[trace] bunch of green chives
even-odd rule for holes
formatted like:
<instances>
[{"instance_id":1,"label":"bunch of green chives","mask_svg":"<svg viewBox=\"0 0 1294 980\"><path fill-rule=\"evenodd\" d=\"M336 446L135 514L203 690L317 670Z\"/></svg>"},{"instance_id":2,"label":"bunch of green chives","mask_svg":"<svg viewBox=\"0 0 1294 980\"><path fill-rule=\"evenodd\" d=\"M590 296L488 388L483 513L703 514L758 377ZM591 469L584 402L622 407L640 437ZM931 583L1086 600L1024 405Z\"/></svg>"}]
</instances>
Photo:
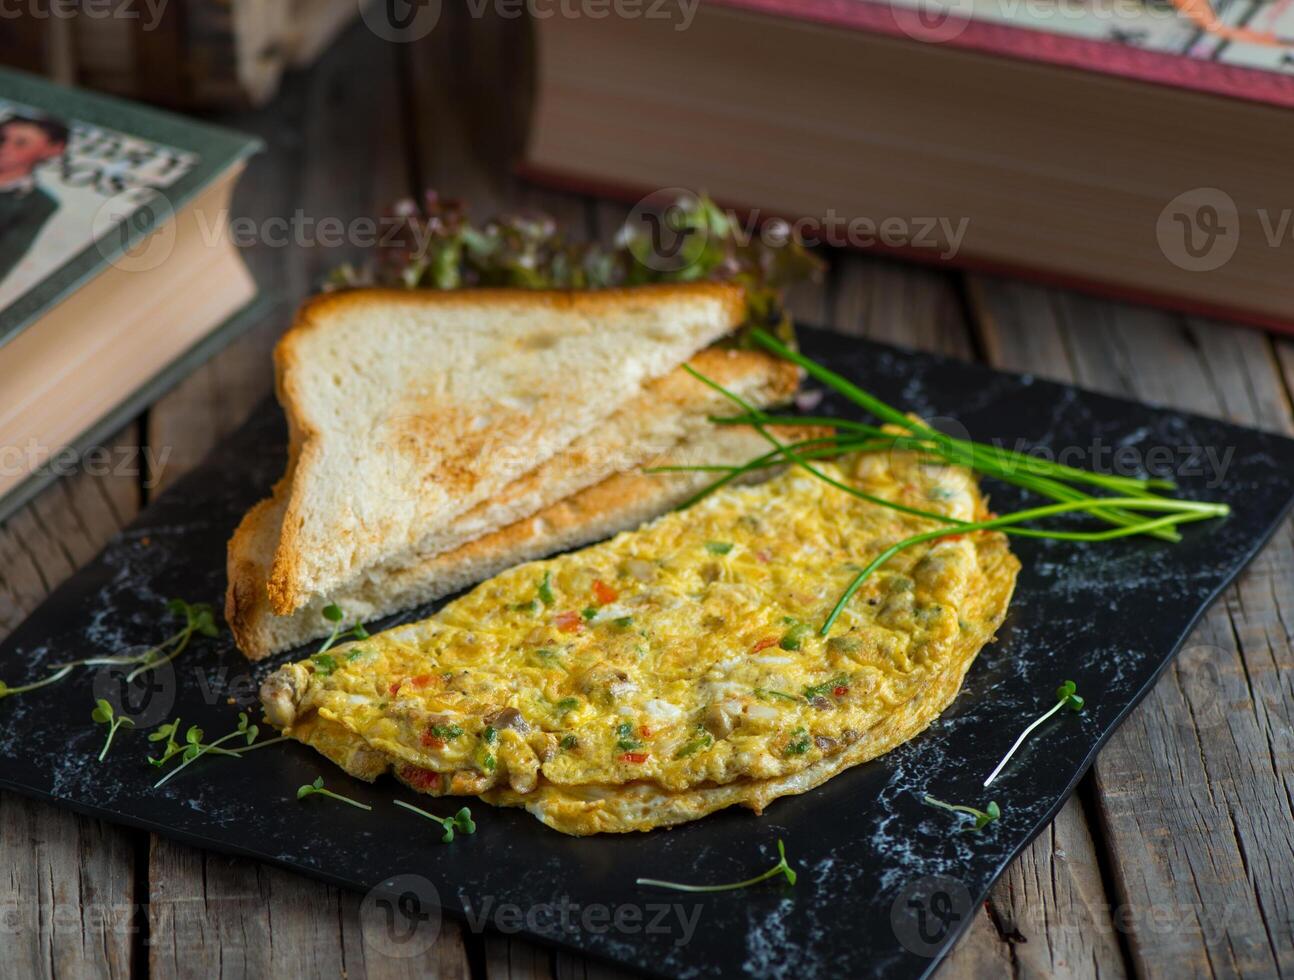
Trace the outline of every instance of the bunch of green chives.
<instances>
[{"instance_id":1,"label":"bunch of green chives","mask_svg":"<svg viewBox=\"0 0 1294 980\"><path fill-rule=\"evenodd\" d=\"M810 375L877 418L885 427L829 417L779 416L763 412L709 378L685 365L689 373L742 408L741 414L714 419L720 424L751 426L771 444L772 450L739 466L676 466L655 468L654 472L700 471L724 474L681 505L686 508L723 486L754 470L786 464L795 465L833 486L860 499L945 525L896 542L857 573L819 629L826 636L851 597L874 571L898 553L917 544L971 531L998 530L1009 535L1067 541L1101 541L1143 534L1173 542L1181 540L1177 525L1228 515L1228 505L1164 497L1156 491L1177 489L1171 481L1099 474L995 446L951 437L909 416L832 371L789 348L766 331L755 329L751 336L764 347L803 368ZM812 463L846 453L892 450L912 451L949 464L965 467L1045 497L1056 502L978 521L966 521L875 496L833 478ZM1021 524L1066 513L1087 513L1111 526L1102 530L1084 531L1025 527ZM783 444L767 427L782 424L832 426L834 435ZM1096 497L1074 484L1098 488L1114 495Z\"/></svg>"}]
</instances>

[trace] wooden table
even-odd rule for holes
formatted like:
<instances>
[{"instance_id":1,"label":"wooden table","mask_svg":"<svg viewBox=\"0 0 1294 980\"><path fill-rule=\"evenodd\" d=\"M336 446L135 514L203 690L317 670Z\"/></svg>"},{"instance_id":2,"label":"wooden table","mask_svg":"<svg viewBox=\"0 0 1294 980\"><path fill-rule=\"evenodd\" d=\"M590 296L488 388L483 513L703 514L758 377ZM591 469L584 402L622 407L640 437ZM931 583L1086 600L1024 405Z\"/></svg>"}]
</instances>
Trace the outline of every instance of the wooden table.
<instances>
[{"instance_id":1,"label":"wooden table","mask_svg":"<svg viewBox=\"0 0 1294 980\"><path fill-rule=\"evenodd\" d=\"M1060 815L1004 876L939 974L943 978L991 976L1274 976L1294 973L1294 691L1294 535L1287 524L1235 587L1216 604L1149 698L1118 731ZM449 921L435 947L423 960L392 960L373 954L361 939L357 896L260 864L200 851L4 793L0 800L0 973L4 977L462 976L567 978L617 975L601 965L514 939L476 935ZM507 151L514 104L482 105L476 77L507 79L515 28L470 29L446 4L446 20L424 43L392 47L359 27L344 37L311 72L292 77L272 107L223 120L261 135L270 147L241 181L235 215L371 216L396 197L430 186L470 200L479 216L509 205L541 206L576 230L607 237L623 219L623 206L520 186L496 163ZM849 333L1020 370L1282 433L1293 433L1294 344L1249 330L1012 282L904 265L855 253L832 253L825 283L791 296L796 316ZM270 347L298 301L328 268L360 254L358 249L259 245L245 251L274 307L258 327L183 382L117 435L112 446L149 446L163 465L136 475L72 476L53 486L0 528L0 635L4 635L164 487L193 465L271 389ZM39 929L14 931L15 911Z\"/></svg>"}]
</instances>

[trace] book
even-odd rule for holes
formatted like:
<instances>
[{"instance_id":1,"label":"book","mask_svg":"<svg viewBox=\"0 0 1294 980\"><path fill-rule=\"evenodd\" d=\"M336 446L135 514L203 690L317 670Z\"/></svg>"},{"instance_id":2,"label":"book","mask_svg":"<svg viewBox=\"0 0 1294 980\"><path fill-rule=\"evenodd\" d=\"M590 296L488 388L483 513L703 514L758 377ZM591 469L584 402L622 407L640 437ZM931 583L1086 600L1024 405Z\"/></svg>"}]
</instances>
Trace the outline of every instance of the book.
<instances>
[{"instance_id":1,"label":"book","mask_svg":"<svg viewBox=\"0 0 1294 980\"><path fill-rule=\"evenodd\" d=\"M81 455L244 325L257 288L226 230L230 198L236 177L259 142L241 135L114 99L66 88L20 73L0 69L0 393L0 520L52 479L76 468Z\"/></svg>"},{"instance_id":2,"label":"book","mask_svg":"<svg viewBox=\"0 0 1294 980\"><path fill-rule=\"evenodd\" d=\"M704 191L752 222L792 218L811 241L875 249L919 260L1005 274L1285 330L1294 329L1294 214L1288 202L1289 161L1294 158L1294 7L1274 0L1233 2L1215 12L1204 0L1053 0L704 0L691 17L550 17L535 21L536 104L521 173L539 182L638 200L652 192Z\"/></svg>"}]
</instances>

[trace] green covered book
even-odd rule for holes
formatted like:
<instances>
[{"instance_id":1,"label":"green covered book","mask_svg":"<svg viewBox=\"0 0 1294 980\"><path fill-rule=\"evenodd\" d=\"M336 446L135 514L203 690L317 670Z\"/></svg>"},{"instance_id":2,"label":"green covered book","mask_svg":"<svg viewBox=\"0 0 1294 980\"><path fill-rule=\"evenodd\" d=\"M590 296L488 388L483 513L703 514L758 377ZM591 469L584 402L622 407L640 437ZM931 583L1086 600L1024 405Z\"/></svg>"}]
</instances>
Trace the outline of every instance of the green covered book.
<instances>
[{"instance_id":1,"label":"green covered book","mask_svg":"<svg viewBox=\"0 0 1294 980\"><path fill-rule=\"evenodd\" d=\"M0 69L0 520L13 511L52 478L76 468L80 456L236 331L247 318L238 316L255 299L256 287L227 232L229 200L236 177L259 144L252 138L130 103L59 86L25 74Z\"/></svg>"}]
</instances>

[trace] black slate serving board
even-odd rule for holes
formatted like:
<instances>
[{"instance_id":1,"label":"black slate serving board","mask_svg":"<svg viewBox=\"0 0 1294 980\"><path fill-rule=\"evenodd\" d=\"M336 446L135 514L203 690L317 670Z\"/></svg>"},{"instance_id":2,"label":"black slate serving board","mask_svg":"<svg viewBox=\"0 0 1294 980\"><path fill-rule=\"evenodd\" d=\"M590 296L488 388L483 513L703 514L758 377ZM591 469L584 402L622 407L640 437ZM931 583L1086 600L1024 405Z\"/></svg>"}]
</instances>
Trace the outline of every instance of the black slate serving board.
<instances>
[{"instance_id":1,"label":"black slate serving board","mask_svg":"<svg viewBox=\"0 0 1294 980\"><path fill-rule=\"evenodd\" d=\"M307 748L282 743L238 760L207 757L157 791L143 731L177 714L214 736L234 729L238 705L253 711L258 679L292 654L249 667L227 637L196 642L172 668L126 689L120 668L83 670L55 686L0 700L0 786L194 844L272 862L369 894L363 907L375 917L364 937L379 953L401 957L430 944L443 910L468 922L561 944L662 976L915 977L927 974L951 945L998 874L1056 813L1106 738L1148 690L1203 611L1269 537L1291 504L1294 442L1255 431L804 328L803 350L891 401L928 417L953 416L975 439L1070 450L1069 462L1120 472L1140 461L1174 473L1185 495L1231 503L1231 518L1189 528L1178 546L1143 539L1084 545L1014 539L1024 570L1000 641L980 655L955 705L921 736L882 759L848 771L810 794L778 801L760 818L737 808L681 828L649 834L571 839L549 831L525 813L473 806L478 832L442 846L436 828L390 803L395 796L447 815L457 803L420 797L385 779L372 787L348 778ZM0 676L12 685L43 676L51 664L156 641L173 628L161 610L168 596L219 603L224 587L224 544L243 511L266 492L283 467L282 416L269 404L57 591L0 646ZM634 885L637 876L715 883L744 879L773 864L775 839L783 838L800 880L711 895L684 895ZM1052 704L1054 690L1061 679L1075 680L1089 707L1047 723L987 793L979 784L1027 721ZM919 802L926 791L949 801L1002 804L1003 819L982 834L955 833L956 819ZM95 696L108 696L139 717L139 731L121 731L107 761L95 762L105 732L89 718ZM374 806L370 813L324 799L295 800L295 788L322 774L330 787ZM1017 509L1024 500L1013 488L989 484L998 511ZM818 411L852 416L851 406L829 396Z\"/></svg>"}]
</instances>

